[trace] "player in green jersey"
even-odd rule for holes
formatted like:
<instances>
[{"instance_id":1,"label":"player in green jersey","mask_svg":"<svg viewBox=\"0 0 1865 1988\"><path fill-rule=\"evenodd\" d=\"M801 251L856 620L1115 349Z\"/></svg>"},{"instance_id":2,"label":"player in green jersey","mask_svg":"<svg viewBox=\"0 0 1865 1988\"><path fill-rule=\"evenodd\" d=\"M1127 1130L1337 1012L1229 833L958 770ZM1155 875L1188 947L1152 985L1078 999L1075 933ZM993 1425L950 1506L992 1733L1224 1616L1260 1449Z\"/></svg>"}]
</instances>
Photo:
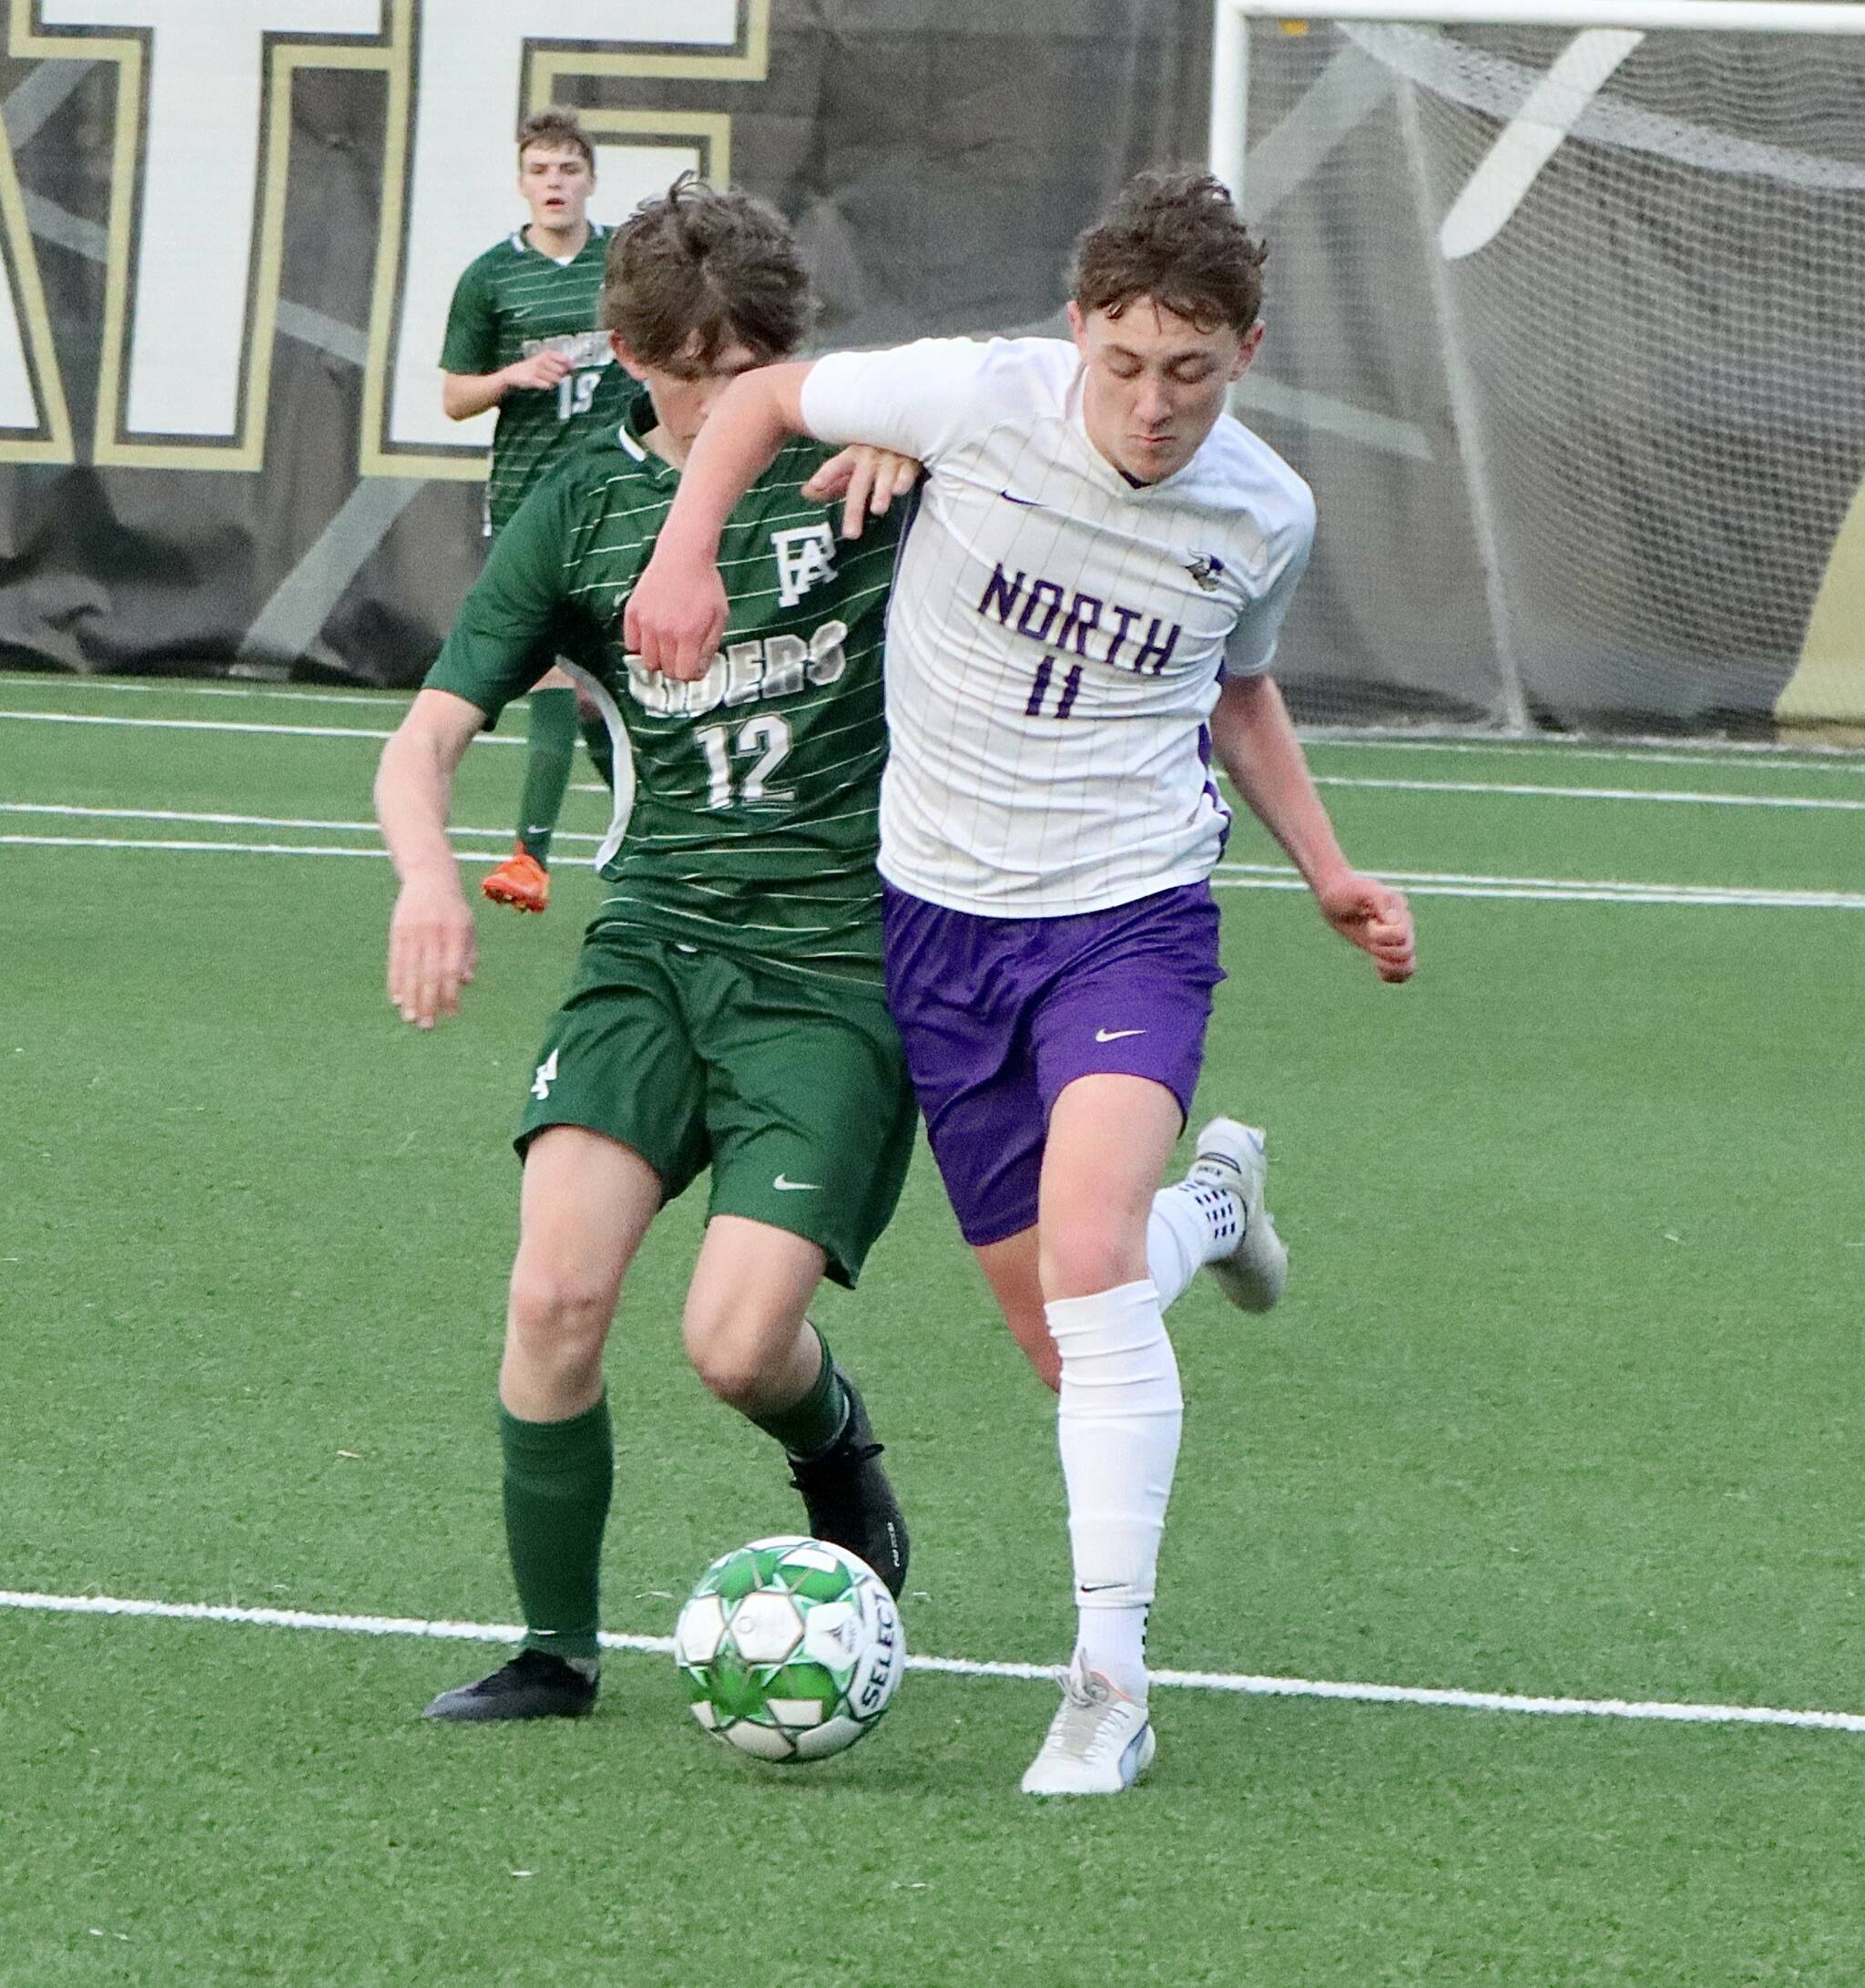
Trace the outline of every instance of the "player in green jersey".
<instances>
[{"instance_id":1,"label":"player in green jersey","mask_svg":"<svg viewBox=\"0 0 1865 1988\"><path fill-rule=\"evenodd\" d=\"M502 531L531 488L572 443L618 420L631 387L596 322L610 231L588 220L586 209L596 184L594 148L574 113L555 107L528 116L518 128L518 187L532 219L469 264L454 289L442 355L443 410L454 421L497 410L484 512L487 535ZM481 885L487 897L522 910L543 912L548 901L548 851L573 768L580 704L572 680L547 648L538 656L530 710L530 736L515 849ZM581 713L598 770L608 776L607 741L593 706Z\"/></svg>"},{"instance_id":2,"label":"player in green jersey","mask_svg":"<svg viewBox=\"0 0 1865 1988\"><path fill-rule=\"evenodd\" d=\"M528 687L531 657L546 636L571 657L616 735L618 806L602 864L609 892L589 931L570 994L546 1033L520 1122L521 1226L499 1384L507 1543L528 1633L513 1661L429 1705L435 1718L484 1719L583 1714L596 1699L598 1562L615 1456L602 1355L628 1264L657 1210L710 1165L709 1218L684 1308L684 1345L706 1385L783 1444L814 1534L851 1547L899 1592L907 1568L907 1534L861 1400L805 1315L822 1277L851 1286L894 1206L911 1152L915 1107L882 985L876 815L884 748L880 647L897 531L889 524L840 544L820 499L835 478L815 444L789 448L735 512L723 554L733 593L729 625L708 678L676 688L639 668L621 645L620 609L649 556L691 442L731 377L796 348L807 320L807 281L785 225L753 200L681 183L619 229L603 305L622 367L644 386L613 432L582 444L531 494L501 536L438 661L382 759L376 807L403 883L390 930L389 994L406 1019L423 1027L454 1010L474 963L473 922L445 833L454 772L475 734ZM851 507L873 478L875 507L908 485L914 465L886 457L859 469Z\"/></svg>"}]
</instances>

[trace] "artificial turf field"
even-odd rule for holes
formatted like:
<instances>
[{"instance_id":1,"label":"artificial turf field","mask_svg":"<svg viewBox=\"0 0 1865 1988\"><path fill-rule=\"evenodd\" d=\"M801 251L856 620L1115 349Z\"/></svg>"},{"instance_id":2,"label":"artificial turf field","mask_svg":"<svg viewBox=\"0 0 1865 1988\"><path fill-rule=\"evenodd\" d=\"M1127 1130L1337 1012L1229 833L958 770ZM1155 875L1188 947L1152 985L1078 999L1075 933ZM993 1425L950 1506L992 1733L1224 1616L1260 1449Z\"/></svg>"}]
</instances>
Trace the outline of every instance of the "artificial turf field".
<instances>
[{"instance_id":1,"label":"artificial turf field","mask_svg":"<svg viewBox=\"0 0 1865 1988\"><path fill-rule=\"evenodd\" d=\"M0 684L0 1082L8 1161L0 1242L9 1437L2 1451L0 1982L911 1984L1827 1983L1865 1982L1864 1720L1820 1728L1470 1708L1324 1696L1330 1683L1865 1715L1859 1450L1865 1245L1865 759L1320 740L1310 752L1350 852L1419 883L1420 976L1391 991L1269 875L1278 852L1245 821L1223 873L1228 968L1200 1104L1269 1125L1271 1198L1295 1267L1279 1311L1245 1321L1201 1284L1171 1315L1190 1407L1152 1638L1156 1663L1217 1677L1157 1692L1155 1773L1118 1802L1034 1805L1014 1785L1054 1708L1052 1686L999 1675L912 1674L876 1737L823 1767L773 1770L725 1754L690 1723L668 1657L618 1649L592 1722L506 1730L423 1726L421 1703L497 1660L490 1642L74 1612L82 1596L498 1626L510 1619L490 1407L516 1186L505 1136L596 885L562 867L546 920L483 915L481 971L461 1019L427 1036L402 1026L381 991L391 873L363 851L373 759L403 699L9 678ZM1072 1628L1052 1409L994 1319L924 1155L858 1295L829 1294L820 1316L866 1390L916 1533L905 1619L913 1651L987 1664L1060 1662ZM664 1636L685 1587L717 1551L798 1517L769 1443L709 1401L680 1360L675 1322L699 1212L691 1195L658 1225L626 1290L608 1363L619 1454L604 1619L616 1631ZM469 754L455 812L475 853L506 847L521 756L489 744ZM602 804L577 793L565 826L593 839Z\"/></svg>"}]
</instances>

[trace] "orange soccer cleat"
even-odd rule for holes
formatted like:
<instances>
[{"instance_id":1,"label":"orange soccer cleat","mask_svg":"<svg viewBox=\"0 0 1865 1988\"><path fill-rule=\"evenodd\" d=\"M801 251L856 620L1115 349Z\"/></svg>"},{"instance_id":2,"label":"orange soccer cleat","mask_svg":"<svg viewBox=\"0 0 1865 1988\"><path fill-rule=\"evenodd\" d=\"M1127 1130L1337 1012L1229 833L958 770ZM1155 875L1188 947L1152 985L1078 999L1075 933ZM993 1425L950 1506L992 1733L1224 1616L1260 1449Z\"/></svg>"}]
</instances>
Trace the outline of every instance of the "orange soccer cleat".
<instances>
[{"instance_id":1,"label":"orange soccer cleat","mask_svg":"<svg viewBox=\"0 0 1865 1988\"><path fill-rule=\"evenodd\" d=\"M482 892L489 899L524 912L541 913L547 908L550 888L548 872L521 845L482 881Z\"/></svg>"}]
</instances>

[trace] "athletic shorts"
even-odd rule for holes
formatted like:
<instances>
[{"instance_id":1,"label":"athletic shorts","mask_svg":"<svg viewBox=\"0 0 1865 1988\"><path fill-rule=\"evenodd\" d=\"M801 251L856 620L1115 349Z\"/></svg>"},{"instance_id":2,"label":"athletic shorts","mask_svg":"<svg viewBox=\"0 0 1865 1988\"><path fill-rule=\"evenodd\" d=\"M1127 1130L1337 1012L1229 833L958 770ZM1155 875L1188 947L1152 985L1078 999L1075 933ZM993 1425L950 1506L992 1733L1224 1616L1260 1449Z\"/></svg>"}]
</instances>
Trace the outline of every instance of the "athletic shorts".
<instances>
[{"instance_id":1,"label":"athletic shorts","mask_svg":"<svg viewBox=\"0 0 1865 1988\"><path fill-rule=\"evenodd\" d=\"M650 934L596 932L586 942L569 995L545 1035L515 1144L522 1157L531 1139L548 1127L572 1124L606 1136L639 1153L660 1177L664 1200L673 1200L710 1166L708 1217L729 1213L799 1235L824 1249L829 1277L850 1287L895 1208L912 1147L917 1116L898 1034L880 990L718 953L699 951Z\"/></svg>"},{"instance_id":2,"label":"athletic shorts","mask_svg":"<svg viewBox=\"0 0 1865 1988\"><path fill-rule=\"evenodd\" d=\"M1200 1069L1214 988L1221 980L1218 913L1207 884L1172 889L1099 912L1034 920L982 917L933 905L888 886L883 895L889 994L937 1163L965 1240L978 1248L1018 1233L1036 1222L1041 1165L1050 1111L1063 1088L1083 1075L1115 1073L1147 1077L1170 1090L1187 1115Z\"/></svg>"}]
</instances>

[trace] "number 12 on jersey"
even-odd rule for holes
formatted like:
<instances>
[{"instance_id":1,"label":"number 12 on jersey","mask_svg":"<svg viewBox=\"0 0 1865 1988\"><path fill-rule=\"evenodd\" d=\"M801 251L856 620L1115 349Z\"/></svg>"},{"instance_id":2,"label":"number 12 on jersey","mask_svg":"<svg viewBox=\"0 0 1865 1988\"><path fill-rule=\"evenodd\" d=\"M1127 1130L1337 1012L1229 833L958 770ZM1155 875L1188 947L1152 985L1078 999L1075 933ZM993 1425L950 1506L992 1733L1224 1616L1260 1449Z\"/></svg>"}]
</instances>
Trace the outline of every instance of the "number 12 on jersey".
<instances>
[{"instance_id":1,"label":"number 12 on jersey","mask_svg":"<svg viewBox=\"0 0 1865 1988\"><path fill-rule=\"evenodd\" d=\"M794 799L794 789L773 789L769 781L791 749L791 733L783 718L767 714L750 720L739 729L734 740L729 725L714 725L700 729L694 734L706 760L708 780L708 809L724 810L736 804L785 804ZM734 790L734 759L756 760Z\"/></svg>"}]
</instances>

